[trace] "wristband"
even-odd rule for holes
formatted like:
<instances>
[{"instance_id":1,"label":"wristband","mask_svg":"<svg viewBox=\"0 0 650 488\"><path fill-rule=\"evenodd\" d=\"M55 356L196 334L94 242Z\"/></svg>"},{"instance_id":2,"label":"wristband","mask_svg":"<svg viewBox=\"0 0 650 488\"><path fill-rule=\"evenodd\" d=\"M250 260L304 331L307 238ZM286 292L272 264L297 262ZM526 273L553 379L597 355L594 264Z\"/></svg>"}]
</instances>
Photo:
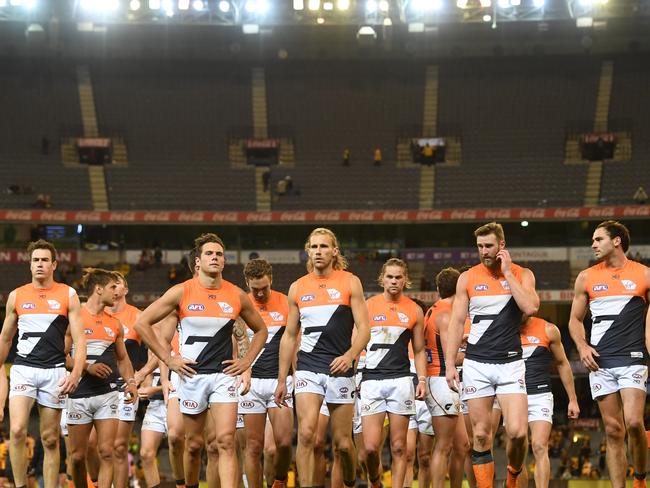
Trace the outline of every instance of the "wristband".
<instances>
[{"instance_id":1,"label":"wristband","mask_svg":"<svg viewBox=\"0 0 650 488\"><path fill-rule=\"evenodd\" d=\"M418 378L418 382L424 382L426 381L426 377L425 376L421 376L419 377Z\"/></svg>"}]
</instances>

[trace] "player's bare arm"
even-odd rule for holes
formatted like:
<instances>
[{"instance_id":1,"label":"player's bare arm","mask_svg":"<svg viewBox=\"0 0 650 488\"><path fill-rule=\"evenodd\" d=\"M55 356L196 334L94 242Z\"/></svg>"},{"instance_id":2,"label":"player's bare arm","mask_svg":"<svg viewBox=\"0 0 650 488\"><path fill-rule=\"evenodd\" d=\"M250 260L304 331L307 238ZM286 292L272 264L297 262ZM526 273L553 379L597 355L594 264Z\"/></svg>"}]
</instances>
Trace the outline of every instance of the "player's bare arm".
<instances>
[{"instance_id":1,"label":"player's bare arm","mask_svg":"<svg viewBox=\"0 0 650 488\"><path fill-rule=\"evenodd\" d=\"M424 326L424 315L420 307L417 307L417 312L416 323L413 328L412 333L412 344L414 356L416 371L418 378L418 383L416 389L416 398L419 400L424 400L426 393L426 369L427 365L425 351Z\"/></svg>"},{"instance_id":2,"label":"player's bare arm","mask_svg":"<svg viewBox=\"0 0 650 488\"><path fill-rule=\"evenodd\" d=\"M238 359L227 360L222 363L229 365L224 369L224 373L230 375L238 375L249 369L255 359L265 345L268 335L268 330L262 318L257 311L244 291L240 289L240 301L241 305L240 316L248 327L253 331L253 337L248 350L244 356Z\"/></svg>"},{"instance_id":3,"label":"player's bare arm","mask_svg":"<svg viewBox=\"0 0 650 488\"><path fill-rule=\"evenodd\" d=\"M466 290L467 282L467 273L463 272L459 278L456 287L456 291L451 314L447 330L447 345L444 349L446 368L446 377L449 387L455 391L458 391L458 385L460 381L458 373L456 369L456 356L462 342L464 329L464 323L467 316L469 301L469 297Z\"/></svg>"},{"instance_id":4,"label":"player's bare arm","mask_svg":"<svg viewBox=\"0 0 650 488\"><path fill-rule=\"evenodd\" d=\"M129 404L136 401L138 393L133 367L128 355L124 341L123 325L118 326L118 332L115 343L115 352L117 360L117 366L121 377L124 378L125 383L124 390L125 394L124 398L124 402Z\"/></svg>"},{"instance_id":5,"label":"player's bare arm","mask_svg":"<svg viewBox=\"0 0 650 488\"><path fill-rule=\"evenodd\" d=\"M370 339L370 335L368 311L363 292L363 288L358 277L353 276L351 280L351 291L350 304L357 332L349 350L341 356L334 358L330 365L330 374L335 375L346 373L352 368L354 361L365 347Z\"/></svg>"},{"instance_id":6,"label":"player's bare arm","mask_svg":"<svg viewBox=\"0 0 650 488\"><path fill-rule=\"evenodd\" d=\"M4 363L9 353L12 344L13 338L17 330L18 316L15 310L15 300L16 294L13 290L8 297L6 305L6 313L2 329L0 332L0 363Z\"/></svg>"},{"instance_id":7,"label":"player's bare arm","mask_svg":"<svg viewBox=\"0 0 650 488\"><path fill-rule=\"evenodd\" d=\"M574 290L574 296L571 309L569 323L569 328L570 334L578 349L582 363L589 371L598 371L598 365L595 358L600 355L587 343L584 325L584 318L587 311L589 298L586 291L586 272L582 271L576 279ZM647 331L646 333L646 343L647 341Z\"/></svg>"},{"instance_id":8,"label":"player's bare arm","mask_svg":"<svg viewBox=\"0 0 650 488\"><path fill-rule=\"evenodd\" d=\"M296 289L295 281L291 286L288 293L288 315L285 330L280 342L279 357L278 384L275 393L275 400L278 407L287 406L284 399L287 393L286 380L295 354L299 332L300 332L299 323L299 310L295 301Z\"/></svg>"},{"instance_id":9,"label":"player's bare arm","mask_svg":"<svg viewBox=\"0 0 650 488\"><path fill-rule=\"evenodd\" d=\"M572 370L561 341L561 334L558 328L554 324L546 323L546 333L549 340L549 348L554 358L559 375L566 392L569 400L568 409L568 418L573 419L578 418L580 411L578 404L575 388Z\"/></svg>"},{"instance_id":10,"label":"player's bare arm","mask_svg":"<svg viewBox=\"0 0 650 488\"><path fill-rule=\"evenodd\" d=\"M75 352L72 364L72 370L69 375L64 378L61 384L61 394L68 394L73 392L76 388L86 366L86 340L83 328L83 322L81 318L81 305L77 294L75 293L69 300L68 316L69 322L68 329L72 343L74 344Z\"/></svg>"},{"instance_id":11,"label":"player's bare arm","mask_svg":"<svg viewBox=\"0 0 650 488\"><path fill-rule=\"evenodd\" d=\"M515 278L511 268L512 261L508 250L502 249L497 253L496 257L500 261L501 271L508 283L512 295L519 309L527 316L532 316L536 314L539 308L540 302L539 297L535 289L535 278L533 273L527 268L522 269L521 282Z\"/></svg>"}]
</instances>

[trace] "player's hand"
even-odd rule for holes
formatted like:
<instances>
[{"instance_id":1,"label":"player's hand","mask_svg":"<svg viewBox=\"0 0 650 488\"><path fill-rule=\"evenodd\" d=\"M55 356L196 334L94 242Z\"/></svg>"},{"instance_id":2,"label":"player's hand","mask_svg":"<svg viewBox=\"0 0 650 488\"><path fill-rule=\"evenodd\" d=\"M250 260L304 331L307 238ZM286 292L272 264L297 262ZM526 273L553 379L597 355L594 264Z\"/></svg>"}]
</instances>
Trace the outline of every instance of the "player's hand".
<instances>
[{"instance_id":1,"label":"player's hand","mask_svg":"<svg viewBox=\"0 0 650 488\"><path fill-rule=\"evenodd\" d=\"M455 367L447 368L446 375L446 380L449 388L456 392L460 393L459 389L459 385L460 381L458 372Z\"/></svg>"},{"instance_id":2,"label":"player's hand","mask_svg":"<svg viewBox=\"0 0 650 488\"><path fill-rule=\"evenodd\" d=\"M418 400L424 400L426 396L426 382L424 381L419 381L416 387L415 394L415 398Z\"/></svg>"},{"instance_id":3,"label":"player's hand","mask_svg":"<svg viewBox=\"0 0 650 488\"><path fill-rule=\"evenodd\" d=\"M146 376L146 375L143 374L142 370L135 371L134 378L136 382L136 386L139 386L144 380Z\"/></svg>"},{"instance_id":4,"label":"player's hand","mask_svg":"<svg viewBox=\"0 0 650 488\"><path fill-rule=\"evenodd\" d=\"M248 369L238 377L237 381L235 385L239 392L240 396L246 395L250 391L251 385L251 371L252 370Z\"/></svg>"},{"instance_id":5,"label":"player's hand","mask_svg":"<svg viewBox=\"0 0 650 488\"><path fill-rule=\"evenodd\" d=\"M287 396L287 391L286 380L278 380L278 384L275 391L274 395L274 399L276 404L279 408L286 407L288 406L284 398Z\"/></svg>"},{"instance_id":6,"label":"player's hand","mask_svg":"<svg viewBox=\"0 0 650 488\"><path fill-rule=\"evenodd\" d=\"M169 394L176 391L171 381L167 380L162 380L161 383L163 396L165 405L167 405L169 400Z\"/></svg>"},{"instance_id":7,"label":"player's hand","mask_svg":"<svg viewBox=\"0 0 650 488\"><path fill-rule=\"evenodd\" d=\"M133 404L138 397L138 390L134 382L131 380L125 384L124 391L124 404Z\"/></svg>"},{"instance_id":8,"label":"player's hand","mask_svg":"<svg viewBox=\"0 0 650 488\"><path fill-rule=\"evenodd\" d=\"M343 374L348 372L353 366L354 362L354 358L350 357L347 353L335 358L330 364L330 373L335 376Z\"/></svg>"},{"instance_id":9,"label":"player's hand","mask_svg":"<svg viewBox=\"0 0 650 488\"><path fill-rule=\"evenodd\" d=\"M192 360L183 358L179 356L170 356L165 363L169 369L175 372L183 379L187 377L191 377L195 375L196 371L189 366L193 364L196 364L196 362Z\"/></svg>"},{"instance_id":10,"label":"player's hand","mask_svg":"<svg viewBox=\"0 0 650 488\"><path fill-rule=\"evenodd\" d=\"M88 366L86 370L88 374L104 379L108 378L112 373L112 369L107 365L103 363L95 363Z\"/></svg>"},{"instance_id":11,"label":"player's hand","mask_svg":"<svg viewBox=\"0 0 650 488\"><path fill-rule=\"evenodd\" d=\"M580 359L583 365L590 371L597 371L599 368L595 358L600 356L599 355L596 350L589 345L585 344L579 348Z\"/></svg>"},{"instance_id":12,"label":"player's hand","mask_svg":"<svg viewBox=\"0 0 650 488\"><path fill-rule=\"evenodd\" d=\"M568 418L571 419L577 419L579 416L580 410L578 404L576 400L572 400L574 401L569 401L568 408Z\"/></svg>"},{"instance_id":13,"label":"player's hand","mask_svg":"<svg viewBox=\"0 0 650 488\"><path fill-rule=\"evenodd\" d=\"M499 261L502 274L510 273L511 269L512 261L510 254L506 249L501 249L496 255L496 259Z\"/></svg>"},{"instance_id":14,"label":"player's hand","mask_svg":"<svg viewBox=\"0 0 650 488\"><path fill-rule=\"evenodd\" d=\"M145 386L137 389L137 394L138 398L142 400L146 400L157 393L157 388L152 386Z\"/></svg>"},{"instance_id":15,"label":"player's hand","mask_svg":"<svg viewBox=\"0 0 650 488\"><path fill-rule=\"evenodd\" d=\"M465 334L465 332L462 337L461 342L460 348L465 349L467 348L468 341L470 333Z\"/></svg>"},{"instance_id":16,"label":"player's hand","mask_svg":"<svg viewBox=\"0 0 650 488\"><path fill-rule=\"evenodd\" d=\"M79 382L80 376L75 372L71 372L70 374L66 374L59 382L59 388L60 394L65 395L72 393L76 389Z\"/></svg>"},{"instance_id":17,"label":"player's hand","mask_svg":"<svg viewBox=\"0 0 650 488\"><path fill-rule=\"evenodd\" d=\"M241 358L239 359L231 359L222 361L222 365L228 365L224 368L223 372L228 375L233 376L237 376L242 374L249 369L251 365L250 361L246 358Z\"/></svg>"}]
</instances>

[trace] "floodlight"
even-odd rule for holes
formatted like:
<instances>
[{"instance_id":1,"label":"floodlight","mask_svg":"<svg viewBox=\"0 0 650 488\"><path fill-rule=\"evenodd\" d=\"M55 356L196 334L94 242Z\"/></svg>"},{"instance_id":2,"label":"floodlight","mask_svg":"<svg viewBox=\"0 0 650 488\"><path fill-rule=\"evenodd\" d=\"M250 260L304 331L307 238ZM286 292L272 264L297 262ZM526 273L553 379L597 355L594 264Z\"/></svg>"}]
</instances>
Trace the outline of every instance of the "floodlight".
<instances>
[{"instance_id":1,"label":"floodlight","mask_svg":"<svg viewBox=\"0 0 650 488\"><path fill-rule=\"evenodd\" d=\"M331 11L334 9L334 5L333 2L329 1L325 1L323 4L323 9L326 11Z\"/></svg>"},{"instance_id":2,"label":"floodlight","mask_svg":"<svg viewBox=\"0 0 650 488\"><path fill-rule=\"evenodd\" d=\"M390 7L389 4L390 3L386 0L380 0L379 3L379 10L383 12L388 12Z\"/></svg>"},{"instance_id":3,"label":"floodlight","mask_svg":"<svg viewBox=\"0 0 650 488\"><path fill-rule=\"evenodd\" d=\"M293 6L294 10L304 10L304 0L293 0Z\"/></svg>"},{"instance_id":4,"label":"floodlight","mask_svg":"<svg viewBox=\"0 0 650 488\"><path fill-rule=\"evenodd\" d=\"M374 13L377 11L378 7L376 0L367 0L366 3L366 11L370 13Z\"/></svg>"},{"instance_id":5,"label":"floodlight","mask_svg":"<svg viewBox=\"0 0 650 488\"><path fill-rule=\"evenodd\" d=\"M485 14L482 18L483 21L486 22L490 22L492 20L492 16L488 14Z\"/></svg>"},{"instance_id":6,"label":"floodlight","mask_svg":"<svg viewBox=\"0 0 650 488\"><path fill-rule=\"evenodd\" d=\"M219 3L219 10L224 13L226 13L230 11L230 3L226 0L221 0Z\"/></svg>"},{"instance_id":7,"label":"floodlight","mask_svg":"<svg viewBox=\"0 0 650 488\"><path fill-rule=\"evenodd\" d=\"M138 11L141 7L141 3L140 0L131 0L129 4L129 6L130 10L134 11Z\"/></svg>"},{"instance_id":8,"label":"floodlight","mask_svg":"<svg viewBox=\"0 0 650 488\"><path fill-rule=\"evenodd\" d=\"M312 11L316 11L319 10L320 6L320 0L308 0L308 9Z\"/></svg>"},{"instance_id":9,"label":"floodlight","mask_svg":"<svg viewBox=\"0 0 650 488\"><path fill-rule=\"evenodd\" d=\"M350 0L338 0L337 2L337 6L338 10L345 11L347 11L350 7Z\"/></svg>"},{"instance_id":10,"label":"floodlight","mask_svg":"<svg viewBox=\"0 0 650 488\"><path fill-rule=\"evenodd\" d=\"M190 4L190 0L178 0L178 9L181 10L189 10Z\"/></svg>"}]
</instances>

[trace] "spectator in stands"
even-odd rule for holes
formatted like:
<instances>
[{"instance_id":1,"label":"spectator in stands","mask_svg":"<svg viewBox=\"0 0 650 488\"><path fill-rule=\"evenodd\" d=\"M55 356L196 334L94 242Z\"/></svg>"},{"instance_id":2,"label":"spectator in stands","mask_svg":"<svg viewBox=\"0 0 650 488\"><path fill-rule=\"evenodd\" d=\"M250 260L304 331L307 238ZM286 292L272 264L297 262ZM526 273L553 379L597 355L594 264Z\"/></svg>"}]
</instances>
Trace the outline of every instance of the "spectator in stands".
<instances>
[{"instance_id":1,"label":"spectator in stands","mask_svg":"<svg viewBox=\"0 0 650 488\"><path fill-rule=\"evenodd\" d=\"M430 166L434 164L434 151L432 147L427 143L421 150L422 162L428 166Z\"/></svg>"},{"instance_id":2,"label":"spectator in stands","mask_svg":"<svg viewBox=\"0 0 650 488\"><path fill-rule=\"evenodd\" d=\"M170 285L173 285L177 283L177 271L175 265L171 265L168 272L168 280Z\"/></svg>"},{"instance_id":3,"label":"spectator in stands","mask_svg":"<svg viewBox=\"0 0 650 488\"><path fill-rule=\"evenodd\" d=\"M292 193L294 188L293 183L292 177L289 175L288 174L285 178L286 184L286 189L287 193Z\"/></svg>"},{"instance_id":4,"label":"spectator in stands","mask_svg":"<svg viewBox=\"0 0 650 488\"><path fill-rule=\"evenodd\" d=\"M287 192L287 183L286 179L281 179L277 182L276 191L277 195L281 196L286 194Z\"/></svg>"},{"instance_id":5,"label":"spectator in stands","mask_svg":"<svg viewBox=\"0 0 650 488\"><path fill-rule=\"evenodd\" d=\"M380 166L382 162L382 154L380 148L376 148L374 151L374 165L376 166Z\"/></svg>"},{"instance_id":6,"label":"spectator in stands","mask_svg":"<svg viewBox=\"0 0 650 488\"><path fill-rule=\"evenodd\" d=\"M261 178L262 178L263 187L263 191L266 192L268 191L270 186L271 172L270 168L267 168L262 174Z\"/></svg>"},{"instance_id":7,"label":"spectator in stands","mask_svg":"<svg viewBox=\"0 0 650 488\"><path fill-rule=\"evenodd\" d=\"M635 203L642 205L646 203L648 199L648 196L643 186L639 186L633 196L633 199Z\"/></svg>"},{"instance_id":8,"label":"spectator in stands","mask_svg":"<svg viewBox=\"0 0 650 488\"><path fill-rule=\"evenodd\" d=\"M152 265L153 261L153 257L151 251L148 249L143 249L140 256L137 266L137 270L143 271L147 269Z\"/></svg>"},{"instance_id":9,"label":"spectator in stands","mask_svg":"<svg viewBox=\"0 0 650 488\"><path fill-rule=\"evenodd\" d=\"M349 148L345 147L343 151L342 162L343 166L350 166L350 152Z\"/></svg>"},{"instance_id":10,"label":"spectator in stands","mask_svg":"<svg viewBox=\"0 0 650 488\"><path fill-rule=\"evenodd\" d=\"M21 189L20 185L16 184L17 183L13 183L7 186L6 192L11 195L21 193Z\"/></svg>"},{"instance_id":11,"label":"spectator in stands","mask_svg":"<svg viewBox=\"0 0 650 488\"><path fill-rule=\"evenodd\" d=\"M35 205L41 208L51 208L52 206L51 196L48 194L38 194L35 201Z\"/></svg>"},{"instance_id":12,"label":"spectator in stands","mask_svg":"<svg viewBox=\"0 0 650 488\"><path fill-rule=\"evenodd\" d=\"M154 253L154 260L156 267L160 267L162 265L162 261L163 253L161 248L158 244L155 246Z\"/></svg>"}]
</instances>

